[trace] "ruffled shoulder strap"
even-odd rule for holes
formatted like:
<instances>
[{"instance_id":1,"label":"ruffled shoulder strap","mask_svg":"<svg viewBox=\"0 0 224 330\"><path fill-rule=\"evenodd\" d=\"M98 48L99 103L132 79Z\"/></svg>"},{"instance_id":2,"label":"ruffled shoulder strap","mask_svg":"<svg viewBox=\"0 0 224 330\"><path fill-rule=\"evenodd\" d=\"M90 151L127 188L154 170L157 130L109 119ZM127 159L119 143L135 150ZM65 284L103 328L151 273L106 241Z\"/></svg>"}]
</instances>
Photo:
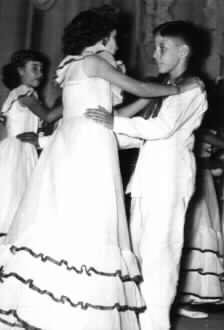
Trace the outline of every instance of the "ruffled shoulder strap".
<instances>
[{"instance_id":1,"label":"ruffled shoulder strap","mask_svg":"<svg viewBox=\"0 0 224 330\"><path fill-rule=\"evenodd\" d=\"M85 50L79 55L68 55L63 59L59 65L56 70L56 75L55 79L56 83L58 83L60 87L63 87L63 83L64 83L67 72L72 63L76 61L80 60L87 56L99 53L100 52L104 52L106 48L105 47L103 44L98 44L85 48Z\"/></svg>"},{"instance_id":2,"label":"ruffled shoulder strap","mask_svg":"<svg viewBox=\"0 0 224 330\"><path fill-rule=\"evenodd\" d=\"M67 72L73 62L80 60L84 57L82 56L76 56L70 55L68 56L67 56L61 61L56 70L56 75L55 79L56 83L58 83L60 87L62 87L65 80L65 79Z\"/></svg>"},{"instance_id":3,"label":"ruffled shoulder strap","mask_svg":"<svg viewBox=\"0 0 224 330\"><path fill-rule=\"evenodd\" d=\"M25 85L20 85L20 86L12 90L9 94L1 109L1 113L6 113L10 111L14 103L20 99L21 98L25 96L35 95L36 98L37 96L37 95L33 88Z\"/></svg>"},{"instance_id":4,"label":"ruffled shoulder strap","mask_svg":"<svg viewBox=\"0 0 224 330\"><path fill-rule=\"evenodd\" d=\"M108 53L104 48L93 48L89 47L83 54L78 56L76 55L70 55L65 57L59 65L56 70L56 76L55 80L59 85L62 88L65 81L67 73L72 64L73 63L78 61L82 59L87 56L94 55L92 54L97 54L103 58L108 62L114 67L117 68L117 63L112 54ZM119 87L112 85L113 105L116 105L122 103L123 99L122 91Z\"/></svg>"}]
</instances>

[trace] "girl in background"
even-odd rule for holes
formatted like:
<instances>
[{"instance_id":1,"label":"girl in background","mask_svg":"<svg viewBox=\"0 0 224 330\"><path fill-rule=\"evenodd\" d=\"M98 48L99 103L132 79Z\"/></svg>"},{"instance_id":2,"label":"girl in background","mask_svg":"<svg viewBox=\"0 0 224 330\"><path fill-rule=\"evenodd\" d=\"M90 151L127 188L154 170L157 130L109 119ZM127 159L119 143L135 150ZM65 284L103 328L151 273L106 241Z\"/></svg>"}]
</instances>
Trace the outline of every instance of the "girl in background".
<instances>
[{"instance_id":1,"label":"girl in background","mask_svg":"<svg viewBox=\"0 0 224 330\"><path fill-rule=\"evenodd\" d=\"M9 63L3 67L2 74L3 82L10 92L1 109L1 117L4 121L6 135L0 144L0 199L1 203L0 212L0 242L7 234L8 230L24 192L37 161L37 135L40 119L50 122L56 120L60 115L60 111L56 110L51 112L43 106L38 96L38 90L43 80L44 66L46 62L45 56L38 52L31 50L19 50L12 55Z\"/></svg>"},{"instance_id":2,"label":"girl in background","mask_svg":"<svg viewBox=\"0 0 224 330\"><path fill-rule=\"evenodd\" d=\"M177 309L178 314L192 318L207 318L208 315L203 307L204 304L215 304L224 302L224 288L223 284L224 274L224 266L223 262L224 248L224 244L222 226L217 192L214 179L213 172L216 169L223 170L223 162L213 155L213 149L224 150L224 139L213 131L206 129L200 129L197 135L196 153L198 168L196 190L189 207L186 225L186 231L185 244L180 281L179 298L182 306Z\"/></svg>"}]
</instances>

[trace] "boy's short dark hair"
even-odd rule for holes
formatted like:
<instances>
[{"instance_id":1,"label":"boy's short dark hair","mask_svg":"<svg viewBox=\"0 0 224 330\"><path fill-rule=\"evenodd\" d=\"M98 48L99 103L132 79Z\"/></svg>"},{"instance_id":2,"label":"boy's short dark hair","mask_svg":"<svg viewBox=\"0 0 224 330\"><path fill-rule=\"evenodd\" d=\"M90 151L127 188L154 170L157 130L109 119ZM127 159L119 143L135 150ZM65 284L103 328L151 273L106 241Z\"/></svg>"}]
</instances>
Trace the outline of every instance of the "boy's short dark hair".
<instances>
[{"instance_id":1,"label":"boy's short dark hair","mask_svg":"<svg viewBox=\"0 0 224 330\"><path fill-rule=\"evenodd\" d=\"M197 32L196 26L192 23L187 21L171 21L164 23L156 27L153 32L154 36L158 34L159 34L164 37L170 37L177 38L181 40L187 45L188 45L191 51L195 50L194 49L195 41L197 41L198 42L196 34Z\"/></svg>"},{"instance_id":2,"label":"boy's short dark hair","mask_svg":"<svg viewBox=\"0 0 224 330\"><path fill-rule=\"evenodd\" d=\"M198 71L202 64L209 55L211 47L211 42L210 37L207 30L189 21L177 20L175 21L169 21L165 23L161 24L154 29L153 34L154 36L159 35L166 37L176 38L180 40L189 47L190 53L188 59L188 64L189 70L194 71Z\"/></svg>"}]
</instances>

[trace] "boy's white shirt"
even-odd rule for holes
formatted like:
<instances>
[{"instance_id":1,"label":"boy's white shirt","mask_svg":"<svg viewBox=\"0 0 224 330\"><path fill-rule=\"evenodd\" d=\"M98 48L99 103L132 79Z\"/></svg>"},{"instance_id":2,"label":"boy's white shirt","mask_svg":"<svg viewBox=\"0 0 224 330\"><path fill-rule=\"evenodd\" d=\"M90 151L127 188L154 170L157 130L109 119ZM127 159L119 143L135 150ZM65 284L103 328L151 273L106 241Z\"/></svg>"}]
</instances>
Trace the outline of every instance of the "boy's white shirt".
<instances>
[{"instance_id":1,"label":"boy's white shirt","mask_svg":"<svg viewBox=\"0 0 224 330\"><path fill-rule=\"evenodd\" d=\"M207 103L206 92L199 87L195 88L184 93L167 97L163 102L159 114L156 118L145 119L141 117L126 118L117 116L114 119L114 132L117 134L119 145L122 149L140 146L141 150L137 162L136 167L127 189L135 196L142 195L142 191L146 189L149 183L146 178L154 179L150 172L155 171L154 178L159 171L164 171L164 165L168 167L166 172L171 173L177 169L175 163L169 159L173 157L184 159L189 163L189 159L192 152L194 139L192 134L194 130L200 126L204 114L207 109ZM159 164L160 159L167 160L167 164ZM189 164L189 171L193 165ZM185 175L190 175L185 171ZM127 138L123 138L126 134ZM141 143L144 139L145 143ZM167 153L167 158L165 156Z\"/></svg>"},{"instance_id":2,"label":"boy's white shirt","mask_svg":"<svg viewBox=\"0 0 224 330\"><path fill-rule=\"evenodd\" d=\"M132 138L123 134L117 134L117 139L118 145L120 149L139 148L140 148L143 143L143 141L142 139ZM51 137L51 135L47 136L39 136L39 145L41 149L44 149L48 143Z\"/></svg>"},{"instance_id":3,"label":"boy's white shirt","mask_svg":"<svg viewBox=\"0 0 224 330\"><path fill-rule=\"evenodd\" d=\"M128 136L129 135L121 134L116 134L117 141L119 149L126 149L139 148L143 145L144 141L143 139L136 138Z\"/></svg>"}]
</instances>

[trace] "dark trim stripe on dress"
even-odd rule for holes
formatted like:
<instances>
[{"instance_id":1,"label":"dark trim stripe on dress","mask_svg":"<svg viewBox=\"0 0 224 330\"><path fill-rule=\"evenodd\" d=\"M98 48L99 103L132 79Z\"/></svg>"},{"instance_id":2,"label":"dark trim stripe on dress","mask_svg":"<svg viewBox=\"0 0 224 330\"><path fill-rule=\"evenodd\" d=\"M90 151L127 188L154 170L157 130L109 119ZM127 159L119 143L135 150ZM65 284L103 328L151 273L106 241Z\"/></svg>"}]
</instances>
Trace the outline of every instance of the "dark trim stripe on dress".
<instances>
[{"instance_id":1,"label":"dark trim stripe on dress","mask_svg":"<svg viewBox=\"0 0 224 330\"><path fill-rule=\"evenodd\" d=\"M122 276L122 274L121 270L117 270L113 272L106 272L100 271L96 269L93 267L89 267L86 265L81 265L80 269L79 269L74 266L69 266L69 262L63 259L59 261L49 256L45 255L42 253L36 253L31 249L27 247L21 247L11 246L10 249L11 253L14 254L24 251L28 253L33 257L39 259L43 262L50 262L58 266L65 266L68 271L74 271L78 274L82 274L84 273L89 276L90 276L94 273L98 275L113 277L119 276L120 280L124 282L130 281L139 282L141 281L142 277L141 275L137 275L133 277L131 277L128 275Z\"/></svg>"},{"instance_id":2,"label":"dark trim stripe on dress","mask_svg":"<svg viewBox=\"0 0 224 330\"><path fill-rule=\"evenodd\" d=\"M30 330L43 330L45 329L38 328L31 325L20 318L17 313L16 310L9 310L7 311L0 309L0 314L6 316L11 316L11 315L16 318L19 323L20 324L9 322L0 318L0 322L4 324L6 324L12 327L20 327L21 329Z\"/></svg>"},{"instance_id":3,"label":"dark trim stripe on dress","mask_svg":"<svg viewBox=\"0 0 224 330\"><path fill-rule=\"evenodd\" d=\"M185 268L187 269L183 269L180 271L184 273L189 272L196 272L200 274L202 276L215 276L220 277L224 276L224 272L223 272L219 274L212 272L203 272L201 268L195 269Z\"/></svg>"},{"instance_id":4,"label":"dark trim stripe on dress","mask_svg":"<svg viewBox=\"0 0 224 330\"><path fill-rule=\"evenodd\" d=\"M186 246L183 250L183 252L184 254L189 253L190 253L191 249L193 251L197 251L203 253L212 253L216 255L221 258L223 258L224 256L217 251L212 250L208 249L202 249L194 247L187 247L186 249Z\"/></svg>"},{"instance_id":5,"label":"dark trim stripe on dress","mask_svg":"<svg viewBox=\"0 0 224 330\"><path fill-rule=\"evenodd\" d=\"M21 329L21 325L19 324L10 322L5 320L0 317L0 322L6 325L13 327L20 327Z\"/></svg>"},{"instance_id":6,"label":"dark trim stripe on dress","mask_svg":"<svg viewBox=\"0 0 224 330\"><path fill-rule=\"evenodd\" d=\"M34 291L41 295L45 295L52 299L54 302L65 305L66 304L74 308L80 308L83 310L88 310L88 308L104 311L116 310L120 312L132 311L138 313L143 312L146 308L145 306L137 307L133 307L126 305L121 305L117 302L112 305L108 306L100 305L96 305L81 301L73 302L68 296L64 295L57 297L55 294L48 290L39 288L35 283L33 279L26 279L21 276L17 273L13 272L8 273L4 273L3 265L0 269L0 282L4 285L5 280L9 278L13 278L25 285L29 289ZM43 262L51 262L59 266L65 265L68 271L72 270L80 274L84 272L90 277L93 272L100 275L107 276L119 276L120 280L126 281L128 277L127 276L123 277L121 276L121 272L120 270L113 273L106 273L97 271L95 268L91 267L89 268L85 265L82 266L80 270L79 270L72 266L68 266L68 262L64 260L58 261L48 256L44 256L42 253L38 254L35 253L30 249L26 247L20 247L12 246L9 251L14 254L19 252L24 251L28 253L33 257L38 258ZM0 314L7 315L5 316L13 315L20 323L23 329L30 330L44 330L30 325L20 318L15 310L4 311L0 309ZM16 323L10 325L14 327L18 326ZM0 322L2 321L0 318Z\"/></svg>"},{"instance_id":7,"label":"dark trim stripe on dress","mask_svg":"<svg viewBox=\"0 0 224 330\"><path fill-rule=\"evenodd\" d=\"M133 307L126 305L120 305L119 303L115 303L112 305L108 306L100 305L96 305L81 301L79 301L76 303L71 300L68 296L64 295L60 297L56 297L51 291L44 289L43 290L39 288L39 287L35 285L33 279L25 279L17 273L13 272L8 273L4 273L3 267L1 267L0 270L0 283L1 281L4 285L4 279L13 278L17 279L17 280L25 285L30 289L42 295L46 295L51 298L51 299L57 303L65 304L66 303L72 307L75 308L79 307L83 310L87 310L89 308L105 311L117 309L120 312L130 311L139 312L143 312L145 309L145 307Z\"/></svg>"}]
</instances>

